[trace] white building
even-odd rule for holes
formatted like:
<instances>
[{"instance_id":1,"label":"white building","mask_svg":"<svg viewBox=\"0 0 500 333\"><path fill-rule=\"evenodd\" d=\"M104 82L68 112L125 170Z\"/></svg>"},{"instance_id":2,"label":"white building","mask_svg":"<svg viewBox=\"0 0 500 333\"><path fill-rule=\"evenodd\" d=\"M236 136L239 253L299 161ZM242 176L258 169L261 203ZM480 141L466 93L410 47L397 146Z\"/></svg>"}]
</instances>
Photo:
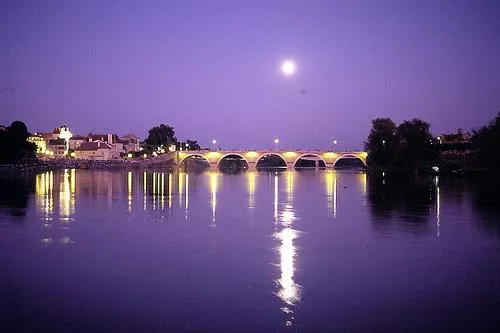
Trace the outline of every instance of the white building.
<instances>
[{"instance_id":1,"label":"white building","mask_svg":"<svg viewBox=\"0 0 500 333\"><path fill-rule=\"evenodd\" d=\"M79 147L75 149L75 158L78 159L103 160L109 160L116 159L120 158L120 153L116 151L112 145L107 143L100 140L95 141L82 143Z\"/></svg>"}]
</instances>

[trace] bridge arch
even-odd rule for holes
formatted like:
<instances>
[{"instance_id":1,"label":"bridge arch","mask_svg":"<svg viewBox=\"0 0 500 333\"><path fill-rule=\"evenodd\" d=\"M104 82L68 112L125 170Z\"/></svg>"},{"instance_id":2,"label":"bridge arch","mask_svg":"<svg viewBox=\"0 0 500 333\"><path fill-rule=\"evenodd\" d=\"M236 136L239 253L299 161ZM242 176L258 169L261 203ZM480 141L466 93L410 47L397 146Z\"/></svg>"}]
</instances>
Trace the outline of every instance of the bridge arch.
<instances>
[{"instance_id":1,"label":"bridge arch","mask_svg":"<svg viewBox=\"0 0 500 333\"><path fill-rule=\"evenodd\" d=\"M264 158L270 156L276 156L280 158L283 162L286 167L288 165L286 160L284 156L283 156L279 153L274 152L271 152L263 154L256 159L255 164L255 168L259 167L258 166L259 161Z\"/></svg>"},{"instance_id":2,"label":"bridge arch","mask_svg":"<svg viewBox=\"0 0 500 333\"><path fill-rule=\"evenodd\" d=\"M181 166L183 162L187 160L188 158L193 157L201 157L203 159L210 165L210 161L204 155L200 153L190 153L182 157L179 161L178 165Z\"/></svg>"},{"instance_id":3,"label":"bridge arch","mask_svg":"<svg viewBox=\"0 0 500 333\"><path fill-rule=\"evenodd\" d=\"M335 166L339 160L346 158L356 158L360 160L366 169L367 165L366 162L367 161L358 155L354 153L348 153L340 156L334 161L333 166L334 168Z\"/></svg>"},{"instance_id":4,"label":"bridge arch","mask_svg":"<svg viewBox=\"0 0 500 333\"><path fill-rule=\"evenodd\" d=\"M220 165L220 164L222 160L226 157L231 156L238 156L242 158L245 162L248 168L249 166L249 162L245 156L239 153L235 152L228 152L219 157L216 164L218 170Z\"/></svg>"},{"instance_id":5,"label":"bridge arch","mask_svg":"<svg viewBox=\"0 0 500 333\"><path fill-rule=\"evenodd\" d=\"M293 162L293 168L295 168L297 163L301 158L309 156L314 156L319 158L324 164L326 168L327 164L327 163L325 159L320 155L316 153L308 152L309 153L304 153L298 156Z\"/></svg>"}]
</instances>

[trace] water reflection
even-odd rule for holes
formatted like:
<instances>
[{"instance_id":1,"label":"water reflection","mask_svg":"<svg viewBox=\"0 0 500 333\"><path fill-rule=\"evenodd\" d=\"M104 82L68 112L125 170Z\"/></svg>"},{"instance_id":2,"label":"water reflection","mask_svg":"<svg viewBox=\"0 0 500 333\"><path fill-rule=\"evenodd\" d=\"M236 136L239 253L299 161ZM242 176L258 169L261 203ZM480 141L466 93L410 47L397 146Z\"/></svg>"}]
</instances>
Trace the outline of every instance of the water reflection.
<instances>
[{"instance_id":1,"label":"water reflection","mask_svg":"<svg viewBox=\"0 0 500 333\"><path fill-rule=\"evenodd\" d=\"M286 189L287 197L288 202L292 202L293 200L294 185L296 172L294 171L287 171L285 172L287 185Z\"/></svg>"},{"instance_id":2,"label":"water reflection","mask_svg":"<svg viewBox=\"0 0 500 333\"><path fill-rule=\"evenodd\" d=\"M143 173L143 208L145 212L147 208L147 173L145 170Z\"/></svg>"},{"instance_id":3,"label":"water reflection","mask_svg":"<svg viewBox=\"0 0 500 333\"><path fill-rule=\"evenodd\" d=\"M127 177L127 184L128 202L128 212L131 212L132 208L132 179L133 181L132 175L132 171L129 171Z\"/></svg>"},{"instance_id":4,"label":"water reflection","mask_svg":"<svg viewBox=\"0 0 500 333\"><path fill-rule=\"evenodd\" d=\"M59 239L59 244L70 244L74 241L69 237L70 222L74 221L76 198L76 169L66 169L61 172L48 171L35 176L35 202L37 211L41 216L42 223L44 234L40 240L42 244L54 244L54 238ZM62 231L63 235L59 235L59 231ZM57 207L53 204L57 201ZM55 214L58 218L54 219Z\"/></svg>"},{"instance_id":5,"label":"water reflection","mask_svg":"<svg viewBox=\"0 0 500 333\"><path fill-rule=\"evenodd\" d=\"M480 227L489 232L493 232L500 238L500 197L498 193L500 188L500 178L493 176L482 176L476 178L472 181L469 181L472 203L478 219Z\"/></svg>"},{"instance_id":6,"label":"water reflection","mask_svg":"<svg viewBox=\"0 0 500 333\"><path fill-rule=\"evenodd\" d=\"M218 181L219 173L215 171L214 172L210 172L209 176L210 178L210 186L211 198L212 218L212 225L215 226L216 216L217 196L218 185Z\"/></svg>"},{"instance_id":7,"label":"water reflection","mask_svg":"<svg viewBox=\"0 0 500 333\"><path fill-rule=\"evenodd\" d=\"M434 180L434 184L436 191L436 205L435 209L436 217L436 234L439 238L440 234L441 225L440 216L440 210L441 212L440 203L441 199L440 197L439 178L438 176L435 176Z\"/></svg>"},{"instance_id":8,"label":"water reflection","mask_svg":"<svg viewBox=\"0 0 500 333\"><path fill-rule=\"evenodd\" d=\"M327 205L329 213L335 218L336 218L337 212L337 176L335 171L333 170L327 170L325 173L325 179L327 198Z\"/></svg>"},{"instance_id":9,"label":"water reflection","mask_svg":"<svg viewBox=\"0 0 500 333\"><path fill-rule=\"evenodd\" d=\"M30 192L33 192L33 177L17 178L8 178L0 177L0 212L4 212L11 216L16 216L21 217L26 215L26 209L28 205Z\"/></svg>"},{"instance_id":10,"label":"water reflection","mask_svg":"<svg viewBox=\"0 0 500 333\"><path fill-rule=\"evenodd\" d=\"M276 225L276 231L273 236L278 242L276 249L279 255L279 259L278 266L280 270L280 275L276 282L278 286L278 290L276 293L283 303L281 310L286 315L285 326L292 326L294 322L294 308L301 299L301 286L295 282L294 278L297 252L294 242L299 236L299 231L293 228L293 224L297 219L293 205L294 177L296 172L285 172L286 182L285 193L287 194L286 201L280 205L279 196L279 179L278 174L274 174L274 218ZM279 207L283 207L280 213Z\"/></svg>"},{"instance_id":11,"label":"water reflection","mask_svg":"<svg viewBox=\"0 0 500 333\"><path fill-rule=\"evenodd\" d=\"M368 187L368 197L375 224L376 230L380 232L387 232L395 226L394 221L406 231L419 233L428 231L429 214L434 210L437 218L439 209L436 199L439 192L431 179L426 177L410 179L406 178L388 177L384 175L376 175L374 174L369 176ZM438 221L436 228L440 227Z\"/></svg>"},{"instance_id":12,"label":"water reflection","mask_svg":"<svg viewBox=\"0 0 500 333\"><path fill-rule=\"evenodd\" d=\"M276 226L278 223L278 216L279 212L278 211L279 193L278 183L279 181L278 176L279 175L275 174L274 179L274 219Z\"/></svg>"},{"instance_id":13,"label":"water reflection","mask_svg":"<svg viewBox=\"0 0 500 333\"><path fill-rule=\"evenodd\" d=\"M168 180L168 208L171 209L172 205L172 173L169 173Z\"/></svg>"},{"instance_id":14,"label":"water reflection","mask_svg":"<svg viewBox=\"0 0 500 333\"><path fill-rule=\"evenodd\" d=\"M189 204L189 176L190 175L186 174L185 183L185 208L186 216L185 214L186 220L188 215L187 215Z\"/></svg>"},{"instance_id":15,"label":"water reflection","mask_svg":"<svg viewBox=\"0 0 500 333\"><path fill-rule=\"evenodd\" d=\"M71 193L71 188L75 186L70 185L72 181L74 182L76 177L74 175L76 171L73 169L71 173L68 169L65 169L63 174L61 175L63 179L60 182L59 202L61 221L67 222L71 219L74 214L75 208L75 200L74 193ZM73 177L70 175L73 174Z\"/></svg>"},{"instance_id":16,"label":"water reflection","mask_svg":"<svg viewBox=\"0 0 500 333\"><path fill-rule=\"evenodd\" d=\"M247 179L248 195L248 201L249 199L248 205L249 209L254 209L255 207L255 198L256 178L256 171L247 171L246 174Z\"/></svg>"}]
</instances>

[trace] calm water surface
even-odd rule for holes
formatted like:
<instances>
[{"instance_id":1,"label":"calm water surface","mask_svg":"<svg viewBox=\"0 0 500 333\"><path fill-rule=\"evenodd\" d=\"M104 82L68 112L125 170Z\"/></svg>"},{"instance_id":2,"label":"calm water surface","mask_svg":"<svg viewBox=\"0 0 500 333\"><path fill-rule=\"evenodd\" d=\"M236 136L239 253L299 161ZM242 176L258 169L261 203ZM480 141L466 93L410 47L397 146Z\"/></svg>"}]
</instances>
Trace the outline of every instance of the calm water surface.
<instances>
[{"instance_id":1,"label":"calm water surface","mask_svg":"<svg viewBox=\"0 0 500 333\"><path fill-rule=\"evenodd\" d=\"M209 171L201 174L67 170L43 173L23 180L2 180L0 186L0 307L2 332L165 332L169 331L270 332L280 331L355 332L500 332L500 215L498 186L489 182L431 178L410 182L396 181L356 172L321 171L267 172L249 172L231 175Z\"/></svg>"}]
</instances>

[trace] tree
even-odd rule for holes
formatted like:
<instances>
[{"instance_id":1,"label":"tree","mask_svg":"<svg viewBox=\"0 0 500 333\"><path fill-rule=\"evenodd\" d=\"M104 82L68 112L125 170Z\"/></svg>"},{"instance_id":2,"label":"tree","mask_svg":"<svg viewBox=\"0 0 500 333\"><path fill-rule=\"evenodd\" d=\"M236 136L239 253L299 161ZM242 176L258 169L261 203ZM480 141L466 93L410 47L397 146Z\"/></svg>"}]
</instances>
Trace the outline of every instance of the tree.
<instances>
[{"instance_id":1,"label":"tree","mask_svg":"<svg viewBox=\"0 0 500 333\"><path fill-rule=\"evenodd\" d=\"M20 121L14 121L7 129L6 131L0 131L0 163L15 163L24 158L35 158L36 145L27 141L30 134L29 133L25 124Z\"/></svg>"},{"instance_id":2,"label":"tree","mask_svg":"<svg viewBox=\"0 0 500 333\"><path fill-rule=\"evenodd\" d=\"M155 147L163 146L168 148L171 145L177 143L177 139L175 136L174 128L164 124L159 125L161 126L150 128L148 138L143 142L146 144Z\"/></svg>"},{"instance_id":3,"label":"tree","mask_svg":"<svg viewBox=\"0 0 500 333\"><path fill-rule=\"evenodd\" d=\"M396 134L397 144L394 153L394 167L401 168L407 170L411 170L416 174L421 168L430 169L432 165L431 164L436 161L438 156L437 143L430 132L430 124L419 119L414 119L410 121L405 121L398 126Z\"/></svg>"},{"instance_id":4,"label":"tree","mask_svg":"<svg viewBox=\"0 0 500 333\"><path fill-rule=\"evenodd\" d=\"M395 123L389 118L378 118L372 121L372 128L364 147L368 152L368 165L372 167L386 169L417 172L424 167L430 170L431 164L438 158L437 144L430 132L430 124L419 119L414 119L410 121L405 121L396 127Z\"/></svg>"},{"instance_id":5,"label":"tree","mask_svg":"<svg viewBox=\"0 0 500 333\"><path fill-rule=\"evenodd\" d=\"M397 129L396 125L391 118L377 118L372 121L372 128L368 137L368 141L365 144L365 148L368 152L368 158L367 162L370 167L388 168L390 163L393 159L394 151L395 137Z\"/></svg>"},{"instance_id":6,"label":"tree","mask_svg":"<svg viewBox=\"0 0 500 333\"><path fill-rule=\"evenodd\" d=\"M198 141L190 140L186 140L186 142L189 148L189 150L201 150L201 148L197 142Z\"/></svg>"},{"instance_id":7,"label":"tree","mask_svg":"<svg viewBox=\"0 0 500 333\"><path fill-rule=\"evenodd\" d=\"M478 160L481 167L489 169L500 169L500 111L494 120L493 120L486 126L484 126L473 132L472 145L478 152Z\"/></svg>"}]
</instances>

